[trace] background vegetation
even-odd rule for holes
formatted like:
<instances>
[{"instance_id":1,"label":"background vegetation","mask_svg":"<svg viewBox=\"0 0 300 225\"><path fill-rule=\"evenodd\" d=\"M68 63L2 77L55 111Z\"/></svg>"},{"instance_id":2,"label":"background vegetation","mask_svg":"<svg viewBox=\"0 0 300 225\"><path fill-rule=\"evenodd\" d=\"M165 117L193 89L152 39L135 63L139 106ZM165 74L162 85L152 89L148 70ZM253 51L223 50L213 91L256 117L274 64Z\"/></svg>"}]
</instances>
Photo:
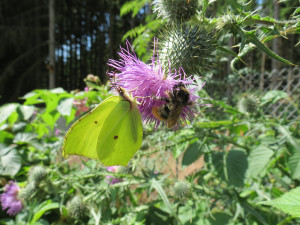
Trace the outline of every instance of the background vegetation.
<instances>
[{"instance_id":1,"label":"background vegetation","mask_svg":"<svg viewBox=\"0 0 300 225\"><path fill-rule=\"evenodd\" d=\"M108 58L117 59L118 45L127 38L133 39L133 47L141 59L147 62L152 54L152 43L154 35L159 37L161 55L173 31L172 26L184 25L183 17L173 25L168 15L162 13L158 0L154 6L148 0L123 1L56 1L56 47L55 84L60 88L42 89L48 87L48 73L46 68L48 64L47 37L47 1L30 2L14 11L16 3L2 0L1 4L2 38L8 42L1 47L1 86L2 103L20 97L19 102L2 105L0 109L0 169L2 189L11 180L15 180L20 187L17 197L23 203L23 210L14 216L8 216L4 210L0 212L0 224L209 224L298 224L300 213L299 195L300 170L299 93L282 90L261 90L231 93L232 98L227 98L227 84L243 75L247 82L255 72L263 73L272 69L295 68L299 63L299 4L295 1L282 1L279 5L281 9L276 15L272 1L253 2L235 1L200 1L196 12L187 19L190 29L200 24L216 40L203 48L214 46L214 50L204 55L206 65L186 62L183 66L185 70L198 70L194 74L199 86L206 80L209 85L198 92L199 97L207 98L204 103L212 103L214 108L200 107L198 120L179 130L154 130L151 125L144 127L144 140L141 148L128 166L115 168L116 172L110 172L96 161L75 157L65 159L61 158L61 148L67 128L82 114L111 95L106 80L106 63ZM265 109L284 103L292 104L295 110L293 116L271 114ZM184 50L179 48L170 64L176 64ZM172 3L182 2L188 6L196 1L176 0ZM221 92L214 92L220 81L224 85ZM99 78L90 75L83 81L88 73L98 74ZM192 46L194 38L185 46ZM195 53L189 50L187 54L191 55ZM204 68L209 63L212 67ZM282 79L289 79L283 75Z\"/></svg>"}]
</instances>

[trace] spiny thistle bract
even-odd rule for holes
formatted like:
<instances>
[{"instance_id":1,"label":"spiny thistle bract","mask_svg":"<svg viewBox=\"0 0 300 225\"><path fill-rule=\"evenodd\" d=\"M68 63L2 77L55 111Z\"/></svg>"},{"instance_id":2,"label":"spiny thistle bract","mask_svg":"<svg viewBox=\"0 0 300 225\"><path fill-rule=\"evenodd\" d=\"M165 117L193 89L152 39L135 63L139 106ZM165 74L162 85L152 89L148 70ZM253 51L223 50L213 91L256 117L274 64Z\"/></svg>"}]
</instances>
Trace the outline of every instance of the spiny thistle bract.
<instances>
[{"instance_id":1,"label":"spiny thistle bract","mask_svg":"<svg viewBox=\"0 0 300 225\"><path fill-rule=\"evenodd\" d=\"M179 181L175 183L173 189L174 195L177 199L181 199L185 198L189 195L191 191L191 187L189 183L185 181Z\"/></svg>"},{"instance_id":2,"label":"spiny thistle bract","mask_svg":"<svg viewBox=\"0 0 300 225\"><path fill-rule=\"evenodd\" d=\"M257 97L255 95L251 94L244 94L239 100L237 104L238 110L243 113L250 114L256 113L259 101Z\"/></svg>"},{"instance_id":3,"label":"spiny thistle bract","mask_svg":"<svg viewBox=\"0 0 300 225\"><path fill-rule=\"evenodd\" d=\"M162 40L160 44L160 60L163 67L165 69L169 68L169 62L171 68L177 68L182 67L187 75L194 75L203 73L207 71L211 68L211 64L212 53L216 48L216 43L215 36L212 31L212 29L204 25L202 26L180 25L171 25L164 31Z\"/></svg>"},{"instance_id":4,"label":"spiny thistle bract","mask_svg":"<svg viewBox=\"0 0 300 225\"><path fill-rule=\"evenodd\" d=\"M29 182L33 182L36 186L37 185L47 177L48 173L46 169L44 167L40 166L34 166L34 168L33 166L29 172L29 174L28 178Z\"/></svg>"},{"instance_id":5,"label":"spiny thistle bract","mask_svg":"<svg viewBox=\"0 0 300 225\"><path fill-rule=\"evenodd\" d=\"M171 22L178 22L178 23L190 20L196 14L199 7L199 0L157 0L153 2L154 6L154 11L158 11L158 16L168 20Z\"/></svg>"},{"instance_id":6,"label":"spiny thistle bract","mask_svg":"<svg viewBox=\"0 0 300 225\"><path fill-rule=\"evenodd\" d=\"M19 198L24 200L27 201L33 199L36 195L38 190L35 185L34 183L28 183L25 188L22 189L19 194Z\"/></svg>"},{"instance_id":7,"label":"spiny thistle bract","mask_svg":"<svg viewBox=\"0 0 300 225\"><path fill-rule=\"evenodd\" d=\"M67 209L69 218L73 220L81 220L85 218L88 214L88 209L86 205L82 200L82 197L78 196L75 196L74 198L70 200L67 204Z\"/></svg>"}]
</instances>

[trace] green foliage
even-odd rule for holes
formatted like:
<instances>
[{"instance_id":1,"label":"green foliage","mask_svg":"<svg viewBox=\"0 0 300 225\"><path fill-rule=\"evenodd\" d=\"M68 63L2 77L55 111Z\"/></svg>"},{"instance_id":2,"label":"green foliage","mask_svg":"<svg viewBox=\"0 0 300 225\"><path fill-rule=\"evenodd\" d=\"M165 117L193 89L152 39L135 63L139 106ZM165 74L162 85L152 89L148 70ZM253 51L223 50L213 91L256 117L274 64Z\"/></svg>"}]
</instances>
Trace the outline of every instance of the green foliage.
<instances>
[{"instance_id":1,"label":"green foliage","mask_svg":"<svg viewBox=\"0 0 300 225\"><path fill-rule=\"evenodd\" d=\"M147 224L224 224L243 224L245 220L249 224L277 224L284 221L299 223L299 219L291 217L282 212L288 212L295 216L295 208L290 209L288 204L294 204L289 196L284 204L279 200L274 203L258 204L271 198L276 198L293 188L299 181L299 121L280 121L262 113L264 107L286 98L286 93L271 91L258 98L263 100L257 104L257 114L249 114L239 111L237 106L230 106L224 101L209 100L217 110L222 112L222 117L209 112L209 108L202 107L200 120L179 130L153 130L150 125L145 128L142 149L135 154L128 167L118 168L116 173L109 172L96 161L72 158L65 160L61 158L62 141L67 129L66 125L75 120L75 111L87 110L110 96L107 87L89 84L90 91L69 93L61 89L49 90L36 90L24 96L24 104L14 104L4 106L3 121L1 127L1 148L0 152L1 174L6 180L13 179L19 182L21 189L18 197L24 202L24 209L14 218L2 217L1 222L7 224ZM197 168L181 177L177 175L185 168ZM51 120L42 119L44 114L60 116ZM271 210L267 204L277 207L283 211ZM62 101L67 104L57 109ZM117 182L112 184L112 177ZM167 169L175 166L175 170Z\"/></svg>"},{"instance_id":2,"label":"green foliage","mask_svg":"<svg viewBox=\"0 0 300 225\"><path fill-rule=\"evenodd\" d=\"M276 207L289 214L295 217L300 217L300 187L293 189L286 193L282 196L279 198L269 201L262 202L262 204L268 205Z\"/></svg>"},{"instance_id":3,"label":"green foliage","mask_svg":"<svg viewBox=\"0 0 300 225\"><path fill-rule=\"evenodd\" d=\"M231 69L237 73L238 62L242 61L245 56L253 50L258 49L273 58L285 64L295 66L293 62L280 56L271 50L267 45L272 39L282 37L286 38L289 35L299 34L299 20L298 9L285 16L290 18L287 20L277 20L269 16L261 16L259 11L254 9L255 3L242 1L224 1L224 6L219 9L218 13L211 14L209 10L217 5L217 1L205 0L201 1L193 0L156 0L153 4L154 14L147 14L145 24L133 28L122 38L135 37L133 45L141 59L146 59L145 54L149 57L149 45L157 31L164 34L160 40L163 44L157 48L163 54L160 54L160 60L165 63L165 68L168 69L168 61L173 69L178 69L181 65L188 75L195 74L202 74L208 70L203 70L204 67L212 64L214 57L210 55L217 48L227 54L235 56L231 61ZM145 7L151 7L147 1L136 0L124 4L122 8L121 16L132 11L132 16L137 16L143 2ZM238 49L233 51L226 48L228 34L237 40L233 47L238 47ZM207 31L196 27L210 27L210 33L213 29L213 35L207 35ZM155 20L155 12L158 18L162 18L163 22ZM218 42L216 47L213 43L214 36ZM152 29L149 25L154 22L156 24ZM200 63L199 67L190 70L189 67L195 67ZM166 30L165 22L168 25ZM204 51L208 49L208 53Z\"/></svg>"}]
</instances>

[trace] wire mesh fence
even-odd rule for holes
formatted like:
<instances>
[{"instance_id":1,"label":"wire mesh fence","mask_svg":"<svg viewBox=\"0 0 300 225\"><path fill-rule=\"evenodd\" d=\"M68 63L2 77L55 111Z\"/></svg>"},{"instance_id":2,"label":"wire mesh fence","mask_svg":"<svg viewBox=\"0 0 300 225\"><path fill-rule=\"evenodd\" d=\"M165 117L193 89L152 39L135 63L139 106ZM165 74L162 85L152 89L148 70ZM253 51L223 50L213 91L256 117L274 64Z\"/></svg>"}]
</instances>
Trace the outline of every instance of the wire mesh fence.
<instances>
[{"instance_id":1,"label":"wire mesh fence","mask_svg":"<svg viewBox=\"0 0 300 225\"><path fill-rule=\"evenodd\" d=\"M269 104L264 110L265 113L277 118L295 119L300 117L299 116L300 82L300 69L295 67L293 68L284 68L279 71L275 70L270 72L266 71L262 73L246 69L240 72L240 76L234 75L229 75L226 80L218 81L209 81L206 90L214 99L223 99L232 104L236 103L238 98L244 93L254 93L261 97L267 92L273 90L280 90L286 92L290 98L286 99L282 99L275 104Z\"/></svg>"}]
</instances>

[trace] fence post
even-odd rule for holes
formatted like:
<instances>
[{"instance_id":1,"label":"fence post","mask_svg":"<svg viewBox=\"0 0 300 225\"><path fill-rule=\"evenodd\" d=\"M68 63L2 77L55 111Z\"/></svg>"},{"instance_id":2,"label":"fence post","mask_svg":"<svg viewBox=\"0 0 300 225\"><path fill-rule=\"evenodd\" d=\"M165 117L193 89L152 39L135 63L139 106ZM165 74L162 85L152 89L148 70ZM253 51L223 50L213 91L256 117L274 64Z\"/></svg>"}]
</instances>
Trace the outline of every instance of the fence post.
<instances>
[{"instance_id":1,"label":"fence post","mask_svg":"<svg viewBox=\"0 0 300 225\"><path fill-rule=\"evenodd\" d=\"M49 89L51 89L55 88L55 0L49 0L49 63L48 67L49 73Z\"/></svg>"}]
</instances>

